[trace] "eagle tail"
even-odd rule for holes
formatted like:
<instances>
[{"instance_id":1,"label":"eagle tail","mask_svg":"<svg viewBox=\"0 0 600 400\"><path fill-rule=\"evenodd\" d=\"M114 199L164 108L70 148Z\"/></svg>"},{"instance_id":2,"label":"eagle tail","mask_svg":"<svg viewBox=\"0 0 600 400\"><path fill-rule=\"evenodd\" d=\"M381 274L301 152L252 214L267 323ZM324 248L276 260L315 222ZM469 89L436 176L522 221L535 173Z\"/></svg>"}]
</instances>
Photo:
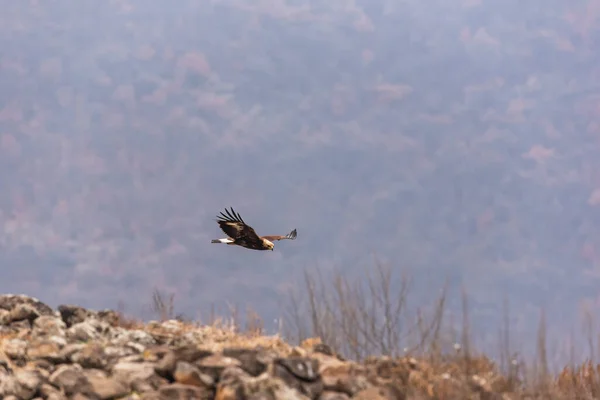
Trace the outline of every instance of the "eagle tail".
<instances>
[{"instance_id":1,"label":"eagle tail","mask_svg":"<svg viewBox=\"0 0 600 400\"><path fill-rule=\"evenodd\" d=\"M235 242L232 239L228 238L223 238L221 239L215 239L211 240L211 243L220 243L229 244Z\"/></svg>"}]
</instances>

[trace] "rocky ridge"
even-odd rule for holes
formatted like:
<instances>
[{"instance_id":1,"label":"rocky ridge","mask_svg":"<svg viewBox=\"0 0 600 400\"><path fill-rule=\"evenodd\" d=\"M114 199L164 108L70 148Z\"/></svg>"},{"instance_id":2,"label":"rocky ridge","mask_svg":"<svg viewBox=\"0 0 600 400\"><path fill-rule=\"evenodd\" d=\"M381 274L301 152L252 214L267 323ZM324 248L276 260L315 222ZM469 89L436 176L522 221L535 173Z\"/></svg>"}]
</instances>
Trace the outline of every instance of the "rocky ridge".
<instances>
[{"instance_id":1,"label":"rocky ridge","mask_svg":"<svg viewBox=\"0 0 600 400\"><path fill-rule=\"evenodd\" d=\"M22 295L0 295L0 397L7 400L26 399L166 399L271 400L275 399L314 400L485 399L512 399L509 381L496 372L492 364L484 359L477 361L476 373L464 371L457 363L446 363L436 367L410 357L396 359L375 357L360 363L346 360L318 339L307 339L299 346L292 346L277 336L244 335L212 326L197 326L176 320L142 323L127 323L120 314L112 310L94 311L71 305L60 305L56 311L36 299Z\"/></svg>"}]
</instances>

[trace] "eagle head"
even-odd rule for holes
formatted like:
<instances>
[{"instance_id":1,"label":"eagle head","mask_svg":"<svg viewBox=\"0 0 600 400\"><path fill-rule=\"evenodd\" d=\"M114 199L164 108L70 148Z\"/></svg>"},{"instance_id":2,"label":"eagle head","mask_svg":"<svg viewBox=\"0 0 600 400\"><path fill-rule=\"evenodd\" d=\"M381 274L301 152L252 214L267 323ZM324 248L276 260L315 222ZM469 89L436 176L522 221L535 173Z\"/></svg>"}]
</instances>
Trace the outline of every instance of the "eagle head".
<instances>
[{"instance_id":1,"label":"eagle head","mask_svg":"<svg viewBox=\"0 0 600 400\"><path fill-rule=\"evenodd\" d=\"M272 252L274 249L274 243L266 239L263 239L263 242L267 248L268 250L269 248Z\"/></svg>"}]
</instances>

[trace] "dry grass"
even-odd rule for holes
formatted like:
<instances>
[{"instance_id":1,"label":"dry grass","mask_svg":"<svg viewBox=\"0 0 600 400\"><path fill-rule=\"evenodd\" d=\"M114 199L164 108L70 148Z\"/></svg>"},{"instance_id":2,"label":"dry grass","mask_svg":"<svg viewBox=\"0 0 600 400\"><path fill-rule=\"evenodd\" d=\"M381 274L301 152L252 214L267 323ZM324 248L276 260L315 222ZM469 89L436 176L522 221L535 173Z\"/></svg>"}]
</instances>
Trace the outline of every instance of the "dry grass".
<instances>
[{"instance_id":1,"label":"dry grass","mask_svg":"<svg viewBox=\"0 0 600 400\"><path fill-rule=\"evenodd\" d=\"M352 280L339 271L334 271L330 279L325 279L319 271L312 273L305 272L305 285L300 292L292 294L286 322L286 338L295 343L310 337L319 337L337 352L351 359L360 360L376 355L398 357L410 355L426 361L430 367L432 375L426 379L430 385L433 376L448 372L455 376L474 377L497 376L486 382L496 390L513 393L518 398L573 399L600 399L600 364L594 364L595 343L600 342L600 336L594 334L591 314L587 313L585 324L587 328L589 359L579 365L575 364L571 348L571 363L556 373L551 373L545 312L541 312L537 333L535 358L526 359L513 350L517 339L511 335L508 300L504 299L502 321L498 337L499 357L495 358L475 346L472 339L468 297L466 290L461 291L462 309L462 324L457 330L446 311L448 290L445 284L428 307L409 308L411 293L411 281L404 273L395 278L392 268L376 261L373 268L366 270L363 277Z\"/></svg>"},{"instance_id":2,"label":"dry grass","mask_svg":"<svg viewBox=\"0 0 600 400\"><path fill-rule=\"evenodd\" d=\"M498 332L498 355L495 359L475 346L472 338L468 296L466 290L461 291L462 311L460 327L456 327L446 311L448 291L445 284L427 308L422 306L411 309L411 280L404 274L396 279L391 268L377 262L374 267L366 271L364 278L351 279L337 270L328 281L318 272L304 274L304 286L300 292L292 293L284 325L275 335L266 335L263 321L255 311L249 308L245 312L244 318L237 307L230 307L228 317L217 316L213 307L206 323L193 323L195 330L200 326L206 331L206 345L217 351L225 346L253 347L258 346L275 349L284 354L292 354L300 348L319 342L326 343L338 354L351 360L366 361L375 356L386 356L406 360L414 357L427 366L411 382L436 398L456 398L449 395L470 398L467 393L455 393L451 383L438 379L445 374L465 379L495 392L511 393L509 399L600 399L600 365L595 363L594 357L599 336L593 334L593 320L591 314L586 314L588 360L579 364L574 363L573 351L570 364L552 373L549 364L549 353L545 313L541 313L537 332L535 357L527 360L514 351L517 338L511 335L508 302L505 298L502 310L502 325ZM180 322L183 330L192 326L192 322L175 311L175 295L166 296L156 289L152 297L152 309L159 321L175 320ZM122 316L121 323L126 327L139 327L142 322Z\"/></svg>"}]
</instances>

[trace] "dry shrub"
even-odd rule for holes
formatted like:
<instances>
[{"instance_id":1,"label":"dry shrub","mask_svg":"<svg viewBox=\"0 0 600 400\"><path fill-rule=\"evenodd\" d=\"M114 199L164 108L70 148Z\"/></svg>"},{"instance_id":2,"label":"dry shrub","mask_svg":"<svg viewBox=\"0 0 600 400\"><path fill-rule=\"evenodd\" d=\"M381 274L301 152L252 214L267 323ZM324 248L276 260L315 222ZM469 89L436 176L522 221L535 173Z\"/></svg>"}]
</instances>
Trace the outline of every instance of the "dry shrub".
<instances>
[{"instance_id":1,"label":"dry shrub","mask_svg":"<svg viewBox=\"0 0 600 400\"><path fill-rule=\"evenodd\" d=\"M456 379L469 382L496 393L511 393L510 399L600 399L600 366L594 362L598 336L594 335L591 313L586 314L585 329L588 336L589 360L576 366L571 348L572 363L555 374L551 371L549 357L554 352L549 349L545 313L541 310L536 339L535 356L527 362L513 350L515 338L510 335L508 300L504 299L502 325L499 331L499 363L494 362L488 355L477 351L473 343L469 317L469 304L466 290L462 289L462 320L459 334L455 331L452 320L445 315L447 285L443 285L437 297L432 299L429 307L410 308L411 281L405 274L395 277L391 267L377 262L364 276L353 279L339 271L334 271L330 280L324 279L320 272L304 274L304 286L300 292L291 293L291 305L287 311L285 327L279 327L288 341L311 347L311 343L326 343L336 353L350 359L363 360L382 355L391 357L416 356L423 363L418 374L411 375L413 387L422 387L423 392L439 398L466 398L465 388L457 384ZM247 346L266 343L272 347L288 348L279 336L266 337L263 320L253 309L247 307L244 319L236 306L229 305L227 313L218 316L212 305L207 325L227 334L227 343ZM181 315L175 313L174 295L166 296L155 288L152 298L152 309L162 321L170 319L182 319ZM123 326L138 327L138 320L124 318L118 323ZM450 380L440 379L443 375L451 376ZM217 341L215 347L226 345Z\"/></svg>"},{"instance_id":2,"label":"dry shrub","mask_svg":"<svg viewBox=\"0 0 600 400\"><path fill-rule=\"evenodd\" d=\"M408 306L410 279L404 274L396 281L390 267L376 261L375 267L365 272L366 278L351 281L343 272L334 271L330 284L326 282L318 270L315 277L306 271L304 275L305 285L301 293L291 293L291 304L287 313L285 333L290 340L299 342L310 337L319 337L337 352L350 358L359 360L371 355L385 355L397 357L407 353L413 354L434 348L441 351L445 344L441 335L446 295L446 285L428 312L421 308L411 311Z\"/></svg>"}]
</instances>

